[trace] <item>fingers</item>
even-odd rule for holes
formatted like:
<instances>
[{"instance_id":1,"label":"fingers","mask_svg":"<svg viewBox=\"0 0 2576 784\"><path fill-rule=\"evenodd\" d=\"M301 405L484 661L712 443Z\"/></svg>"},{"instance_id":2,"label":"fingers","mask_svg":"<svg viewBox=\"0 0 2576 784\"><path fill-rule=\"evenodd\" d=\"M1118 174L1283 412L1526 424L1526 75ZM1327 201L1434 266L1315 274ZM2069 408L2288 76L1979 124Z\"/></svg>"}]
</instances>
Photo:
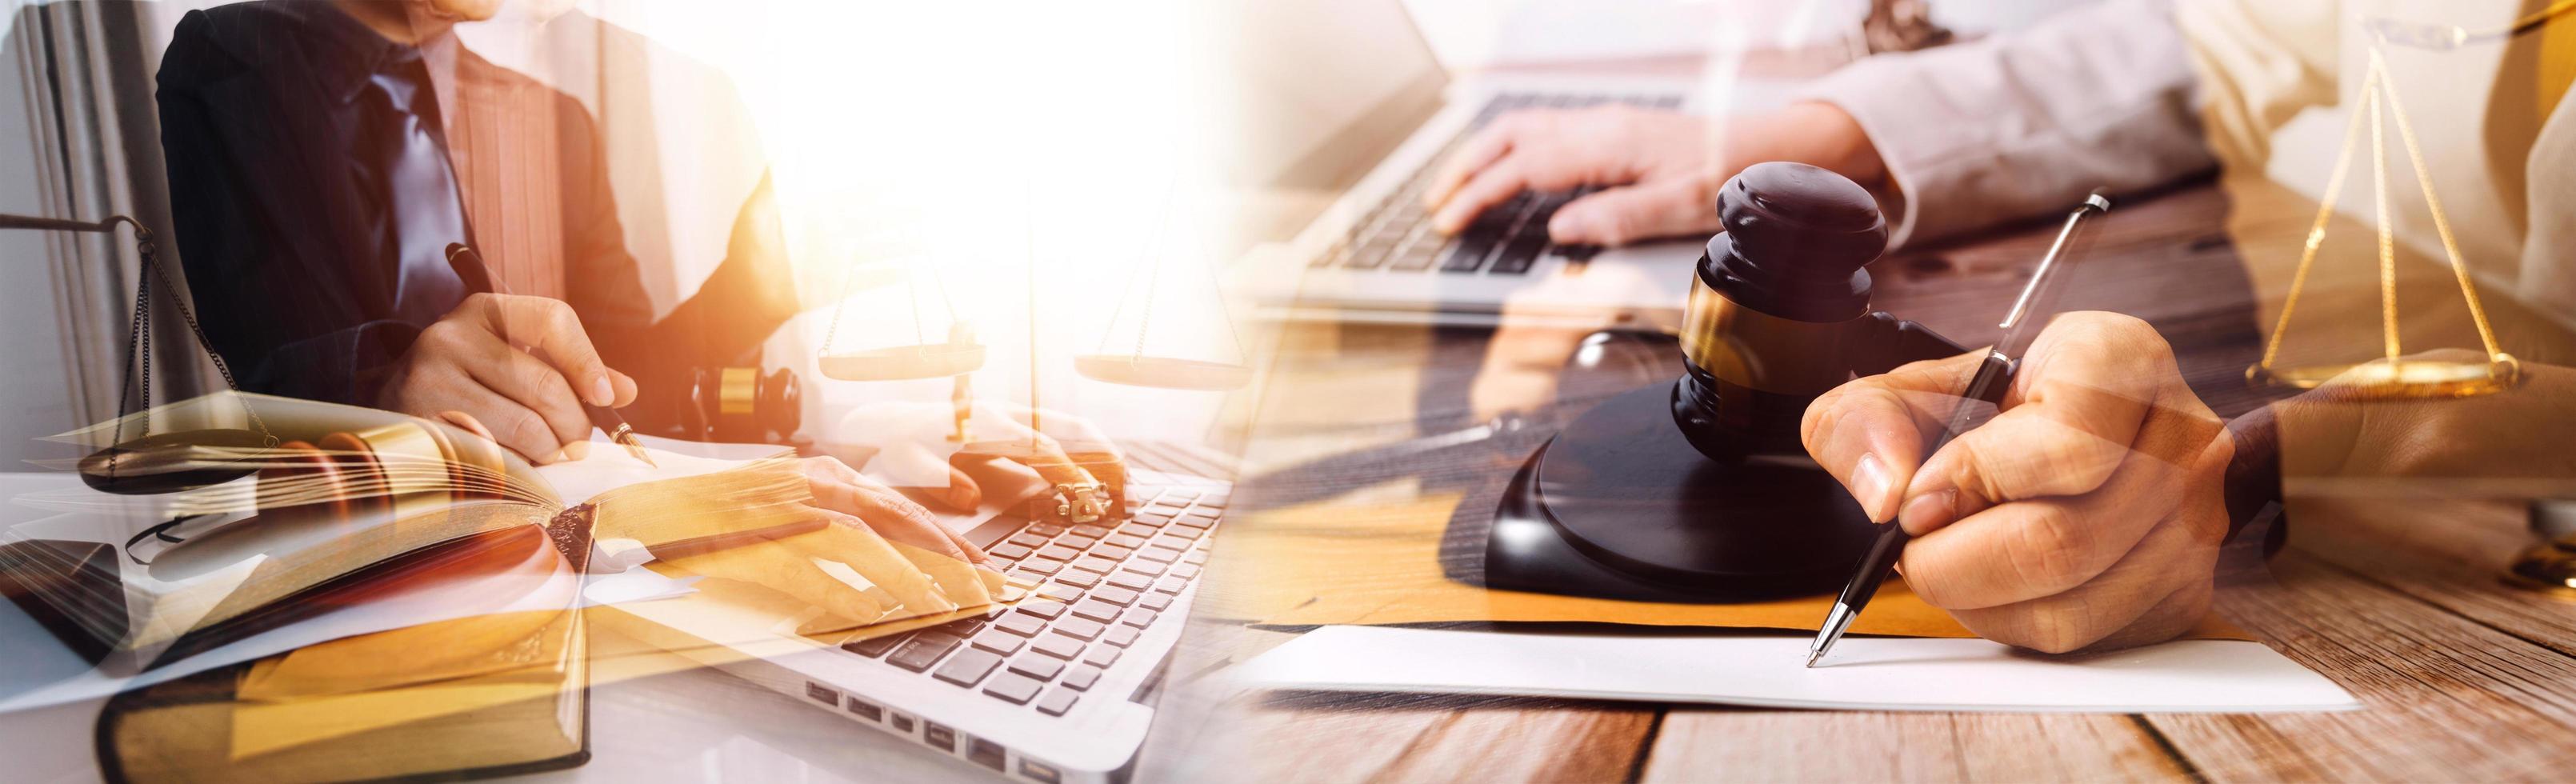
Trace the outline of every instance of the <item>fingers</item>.
<instances>
[{"instance_id":1,"label":"fingers","mask_svg":"<svg viewBox=\"0 0 2576 784\"><path fill-rule=\"evenodd\" d=\"M1524 191L1543 188L1535 185L1534 178L1540 173L1532 168L1546 164L1532 155L1520 154L1507 156L1477 171L1448 198L1431 216L1432 229L1445 234L1456 234L1478 215Z\"/></svg>"},{"instance_id":2,"label":"fingers","mask_svg":"<svg viewBox=\"0 0 2576 784\"><path fill-rule=\"evenodd\" d=\"M486 298L481 309L486 327L509 344L526 346L558 370L581 398L593 404L614 407L631 401L632 381L628 378L623 391L629 394L622 400L618 376L605 365L570 306L560 301L541 297L477 294L477 298Z\"/></svg>"},{"instance_id":3,"label":"fingers","mask_svg":"<svg viewBox=\"0 0 2576 784\"><path fill-rule=\"evenodd\" d=\"M2050 324L2025 354L2002 413L1983 426L1957 436L1916 473L1905 491L1906 501L1898 517L1917 537L1994 504L2019 499L2082 494L2102 485L2136 447L2149 416L2164 406L2184 412L2207 411L2182 383L2169 346L2145 322L2115 313L2068 313Z\"/></svg>"},{"instance_id":4,"label":"fingers","mask_svg":"<svg viewBox=\"0 0 2576 784\"><path fill-rule=\"evenodd\" d=\"M866 522L869 528L890 539L958 562L981 564L990 558L980 549L952 535L925 509L889 488L878 485L833 458L818 458L802 461L816 502L819 506Z\"/></svg>"},{"instance_id":5,"label":"fingers","mask_svg":"<svg viewBox=\"0 0 2576 784\"><path fill-rule=\"evenodd\" d=\"M568 444L586 440L592 425L580 399L555 367L524 352L495 343L493 354L485 361L464 363L465 369L478 383L508 398L540 417L557 444Z\"/></svg>"},{"instance_id":6,"label":"fingers","mask_svg":"<svg viewBox=\"0 0 2576 784\"><path fill-rule=\"evenodd\" d=\"M1028 454L1012 456L1013 460L1035 471L1050 485L1090 483L1096 479L1070 457L1056 438L1035 431L1018 422L1006 420L999 425L1013 431L1012 439L1033 447Z\"/></svg>"},{"instance_id":7,"label":"fingers","mask_svg":"<svg viewBox=\"0 0 2576 784\"><path fill-rule=\"evenodd\" d=\"M918 547L943 548L948 546L946 538L937 532L940 527L925 509L889 489L879 488L872 482L851 472L835 460L807 460L806 474L815 503L822 508L866 521L880 534ZM951 555L962 560L967 556L960 551Z\"/></svg>"},{"instance_id":8,"label":"fingers","mask_svg":"<svg viewBox=\"0 0 2576 784\"><path fill-rule=\"evenodd\" d=\"M899 603L898 617L913 617L950 612L963 607L989 604L992 599L985 583L965 561L876 535L879 529L859 518L838 514L828 514L834 524L816 532L782 540L811 557L839 562L893 594Z\"/></svg>"},{"instance_id":9,"label":"fingers","mask_svg":"<svg viewBox=\"0 0 2576 784\"><path fill-rule=\"evenodd\" d=\"M2158 526L2100 576L2073 589L2020 602L1982 608L1950 610L1954 618L1984 638L2050 653L2060 653L2103 645L2115 638L2128 645L2159 641L2180 633L2205 614L2217 549L2216 542L2196 535L2194 527L2178 517Z\"/></svg>"},{"instance_id":10,"label":"fingers","mask_svg":"<svg viewBox=\"0 0 2576 784\"><path fill-rule=\"evenodd\" d=\"M1959 401L1956 394L1982 360L1982 354L1973 353L1951 358L1912 363L1885 374L1858 379L1827 392L1808 407L1802 422L1802 442L1812 457L1850 491L1874 523L1896 518L1903 491L1920 465L1926 440Z\"/></svg>"},{"instance_id":11,"label":"fingers","mask_svg":"<svg viewBox=\"0 0 2576 784\"><path fill-rule=\"evenodd\" d=\"M2149 402L2109 393L2075 393L2062 389L2044 401L2029 401L2003 412L1981 427L1958 435L1927 461L1911 480L1899 518L1911 534L1922 536L1963 517L2005 501L2086 494L2101 486L2125 461L2149 411Z\"/></svg>"},{"instance_id":12,"label":"fingers","mask_svg":"<svg viewBox=\"0 0 2576 784\"><path fill-rule=\"evenodd\" d=\"M1987 509L1911 540L1904 553L1909 585L1928 602L1947 609L1974 609L2011 604L2066 592L2095 579L2138 545L2144 536L2173 512L2171 501L2153 497L2174 487L2178 471L2162 477L2124 477L2117 492L2104 492L2073 499L2054 498L2018 501Z\"/></svg>"},{"instance_id":13,"label":"fingers","mask_svg":"<svg viewBox=\"0 0 2576 784\"><path fill-rule=\"evenodd\" d=\"M608 371L612 382L613 400L606 405L613 408L632 405L639 395L639 386L633 378L619 371L612 369Z\"/></svg>"},{"instance_id":14,"label":"fingers","mask_svg":"<svg viewBox=\"0 0 2576 784\"><path fill-rule=\"evenodd\" d=\"M1638 128L1644 113L1624 106L1607 106L1576 110L1527 110L1502 115L1462 146L1425 190L1426 207L1433 209L1432 228L1443 233L1458 233L1481 212L1526 191L1557 191L1587 184L1611 184L1637 179L1635 158L1654 154L1638 148Z\"/></svg>"},{"instance_id":15,"label":"fingers","mask_svg":"<svg viewBox=\"0 0 2576 784\"><path fill-rule=\"evenodd\" d=\"M534 462L547 463L560 459L564 442L547 418L517 401L485 387L460 370L439 371L448 375L432 382L444 387L439 396L460 416L503 446ZM478 412L469 417L463 411Z\"/></svg>"},{"instance_id":16,"label":"fingers","mask_svg":"<svg viewBox=\"0 0 2576 784\"><path fill-rule=\"evenodd\" d=\"M942 613L993 603L1005 585L999 573L974 567L955 553L970 549L962 539L945 536L930 538L938 547L925 548L894 541L880 534L887 528L835 510L807 506L781 510L787 516L765 519L744 529L654 550L658 557L692 572L750 583L779 591L821 609L828 616L805 624L806 631L819 632Z\"/></svg>"},{"instance_id":17,"label":"fingers","mask_svg":"<svg viewBox=\"0 0 2576 784\"><path fill-rule=\"evenodd\" d=\"M951 508L963 512L974 512L981 503L982 493L979 483L966 472L954 465L949 465L949 485L942 497Z\"/></svg>"},{"instance_id":18,"label":"fingers","mask_svg":"<svg viewBox=\"0 0 2576 784\"><path fill-rule=\"evenodd\" d=\"M946 465L946 476L944 484L934 486L930 485L896 484L890 486L910 493L907 498L925 495L942 508L956 512L974 512L982 502L983 494L980 484L972 476L952 465Z\"/></svg>"},{"instance_id":19,"label":"fingers","mask_svg":"<svg viewBox=\"0 0 2576 784\"><path fill-rule=\"evenodd\" d=\"M1693 176L1643 182L1630 186L1606 190L1575 199L1557 210L1547 225L1551 241L1560 244L1581 244L1619 246L1651 238L1711 233L1717 226L1717 215L1708 207L1714 200L1707 181Z\"/></svg>"},{"instance_id":20,"label":"fingers","mask_svg":"<svg viewBox=\"0 0 2576 784\"><path fill-rule=\"evenodd\" d=\"M948 597L946 587L885 538L875 535L869 526L855 518L827 510L815 510L825 516L831 524L812 532L779 538L775 543L792 549L798 558L827 562L819 565L827 575L835 571L830 564L839 564L852 574L832 576L853 590L863 592L871 587L883 590L892 600L878 617L841 615L848 620L865 623L949 612L961 606ZM781 569L789 568L797 558L775 559ZM840 616L831 601L815 603Z\"/></svg>"},{"instance_id":21,"label":"fingers","mask_svg":"<svg viewBox=\"0 0 2576 784\"><path fill-rule=\"evenodd\" d=\"M1448 202L1458 189L1479 171L1502 157L1512 149L1515 137L1524 124L1525 115L1515 113L1500 117L1468 138L1450 157L1424 190L1425 208L1436 209Z\"/></svg>"},{"instance_id":22,"label":"fingers","mask_svg":"<svg viewBox=\"0 0 2576 784\"><path fill-rule=\"evenodd\" d=\"M2144 614L2127 625L2077 650L2110 650L2151 644L2173 639L2185 633L2209 616L2214 588L2212 580L2205 579L2182 586L2154 604Z\"/></svg>"},{"instance_id":23,"label":"fingers","mask_svg":"<svg viewBox=\"0 0 2576 784\"><path fill-rule=\"evenodd\" d=\"M491 431L478 420L466 412L449 410L438 413L440 419L488 441L498 441Z\"/></svg>"},{"instance_id":24,"label":"fingers","mask_svg":"<svg viewBox=\"0 0 2576 784\"><path fill-rule=\"evenodd\" d=\"M897 602L893 593L881 587L856 585L825 570L799 549L775 540L665 559L674 566L696 574L750 584L777 591L855 625L875 623L894 615Z\"/></svg>"}]
</instances>

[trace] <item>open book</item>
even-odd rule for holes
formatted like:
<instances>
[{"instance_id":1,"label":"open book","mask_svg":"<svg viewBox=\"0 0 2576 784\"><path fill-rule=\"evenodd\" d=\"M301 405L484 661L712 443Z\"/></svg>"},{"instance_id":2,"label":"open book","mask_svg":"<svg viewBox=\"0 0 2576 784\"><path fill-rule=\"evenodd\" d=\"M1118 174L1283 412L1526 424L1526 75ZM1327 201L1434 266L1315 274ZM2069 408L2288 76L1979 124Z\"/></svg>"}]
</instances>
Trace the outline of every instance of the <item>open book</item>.
<instances>
[{"instance_id":1,"label":"open book","mask_svg":"<svg viewBox=\"0 0 2576 784\"><path fill-rule=\"evenodd\" d=\"M525 568L505 575L482 575L436 596L444 618L565 606L594 551L587 534L601 515L619 515L621 530L679 529L696 517L792 506L805 497L803 481L783 455L766 460L726 461L664 453L655 468L617 449L597 449L580 459L539 468L447 425L371 409L239 393L218 393L129 416L187 432L257 432L261 439L211 438L207 443L163 442L162 453L145 462L154 470L238 478L141 497L69 489L21 496L16 503L80 514L86 524L127 534L114 591L99 589L96 553L82 548L16 546L0 551L0 565L15 573L59 576L30 591L49 603L57 633L78 632L74 648L101 651L101 667L136 672L330 608L324 596L359 602L389 591L438 545L511 529L577 532L581 540L555 540L562 569ZM91 448L117 432L117 423L107 423L55 439ZM349 591L353 582L378 586L373 593Z\"/></svg>"},{"instance_id":2,"label":"open book","mask_svg":"<svg viewBox=\"0 0 2576 784\"><path fill-rule=\"evenodd\" d=\"M708 522L789 519L808 496L802 476L784 455L725 461L662 453L655 468L618 449L591 450L584 458L539 468L447 425L370 409L225 392L177 403L57 438L88 453L59 463L84 470L87 486L23 494L13 501L65 514L0 532L0 590L105 672L139 675L292 624L356 607L408 620L197 673L176 667L112 699L99 722L100 757L110 778L218 777L335 780L498 773L575 765L587 758L587 640L580 608L599 523L658 542L681 538ZM119 434L162 433L118 442Z\"/></svg>"}]
</instances>

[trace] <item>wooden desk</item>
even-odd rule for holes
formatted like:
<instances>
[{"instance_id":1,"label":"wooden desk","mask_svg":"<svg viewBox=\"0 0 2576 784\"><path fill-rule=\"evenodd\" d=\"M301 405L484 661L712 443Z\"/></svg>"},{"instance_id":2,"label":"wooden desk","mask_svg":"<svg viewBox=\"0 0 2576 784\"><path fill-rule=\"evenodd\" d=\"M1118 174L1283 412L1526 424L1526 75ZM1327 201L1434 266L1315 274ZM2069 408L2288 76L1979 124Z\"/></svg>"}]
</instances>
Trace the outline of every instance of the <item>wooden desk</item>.
<instances>
[{"instance_id":1,"label":"wooden desk","mask_svg":"<svg viewBox=\"0 0 2576 784\"><path fill-rule=\"evenodd\" d=\"M2224 580L2218 610L2300 663L2325 673L2365 702L2362 712L2266 715L2034 715L1792 711L1554 700L1368 695L1227 694L1191 677L1294 636L1223 619L1195 618L1140 771L1149 780L2039 780L2184 779L2563 780L2576 770L2576 604L2499 585L2497 568L2528 540L2518 504L2367 502L2295 505L2288 549ZM2067 305L2129 312L2154 322L2177 348L2187 378L2224 415L2260 405L2242 378L2285 289L2304 203L2261 189L2230 196L2208 182L2121 205L2107 220ZM1472 420L1466 390L1482 369L1493 334L1485 330L1309 325L1283 327L1272 381L1254 405L1245 475L1456 427ZM1993 337L1988 324L2038 257L2052 227L2031 225L1968 244L1898 255L1880 262L1878 305L1970 344ZM1401 476L1340 476L1349 498L1401 498L1434 484L1468 488L1468 504L1489 506L1506 477L1489 465L1421 465ZM2226 228L2296 226L2289 245L2266 238L2249 270ZM1238 505L1315 488L1266 487L1258 477L1237 488Z\"/></svg>"}]
</instances>

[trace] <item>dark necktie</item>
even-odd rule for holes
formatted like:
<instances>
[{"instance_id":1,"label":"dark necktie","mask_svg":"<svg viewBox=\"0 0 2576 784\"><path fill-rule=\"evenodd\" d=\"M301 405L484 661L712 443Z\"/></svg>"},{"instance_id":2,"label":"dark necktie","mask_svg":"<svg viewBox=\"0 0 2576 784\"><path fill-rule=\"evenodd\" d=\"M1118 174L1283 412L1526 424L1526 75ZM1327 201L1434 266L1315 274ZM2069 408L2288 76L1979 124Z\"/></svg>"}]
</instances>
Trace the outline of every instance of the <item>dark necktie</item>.
<instances>
[{"instance_id":1,"label":"dark necktie","mask_svg":"<svg viewBox=\"0 0 2576 784\"><path fill-rule=\"evenodd\" d=\"M444 315L466 296L466 287L444 256L449 243L471 243L454 174L445 146L438 105L417 48L404 47L372 77L361 97L361 123L357 144L362 172L360 192L381 200L380 221L376 226L378 247L399 263L394 292L395 316L423 326Z\"/></svg>"}]
</instances>

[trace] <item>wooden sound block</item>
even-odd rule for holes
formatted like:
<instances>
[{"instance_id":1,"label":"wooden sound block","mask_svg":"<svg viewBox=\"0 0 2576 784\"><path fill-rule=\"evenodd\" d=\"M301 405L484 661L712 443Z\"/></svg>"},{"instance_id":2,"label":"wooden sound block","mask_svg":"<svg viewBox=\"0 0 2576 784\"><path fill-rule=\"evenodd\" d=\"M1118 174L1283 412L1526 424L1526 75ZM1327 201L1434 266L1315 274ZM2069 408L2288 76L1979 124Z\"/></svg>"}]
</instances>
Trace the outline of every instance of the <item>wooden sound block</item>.
<instances>
[{"instance_id":1,"label":"wooden sound block","mask_svg":"<svg viewBox=\"0 0 2576 784\"><path fill-rule=\"evenodd\" d=\"M193 489L236 480L257 470L257 461L232 460L217 452L264 449L270 440L258 432L236 429L203 429L150 434L101 449L80 460L79 471L85 484L96 490L123 495L152 495Z\"/></svg>"}]
</instances>

